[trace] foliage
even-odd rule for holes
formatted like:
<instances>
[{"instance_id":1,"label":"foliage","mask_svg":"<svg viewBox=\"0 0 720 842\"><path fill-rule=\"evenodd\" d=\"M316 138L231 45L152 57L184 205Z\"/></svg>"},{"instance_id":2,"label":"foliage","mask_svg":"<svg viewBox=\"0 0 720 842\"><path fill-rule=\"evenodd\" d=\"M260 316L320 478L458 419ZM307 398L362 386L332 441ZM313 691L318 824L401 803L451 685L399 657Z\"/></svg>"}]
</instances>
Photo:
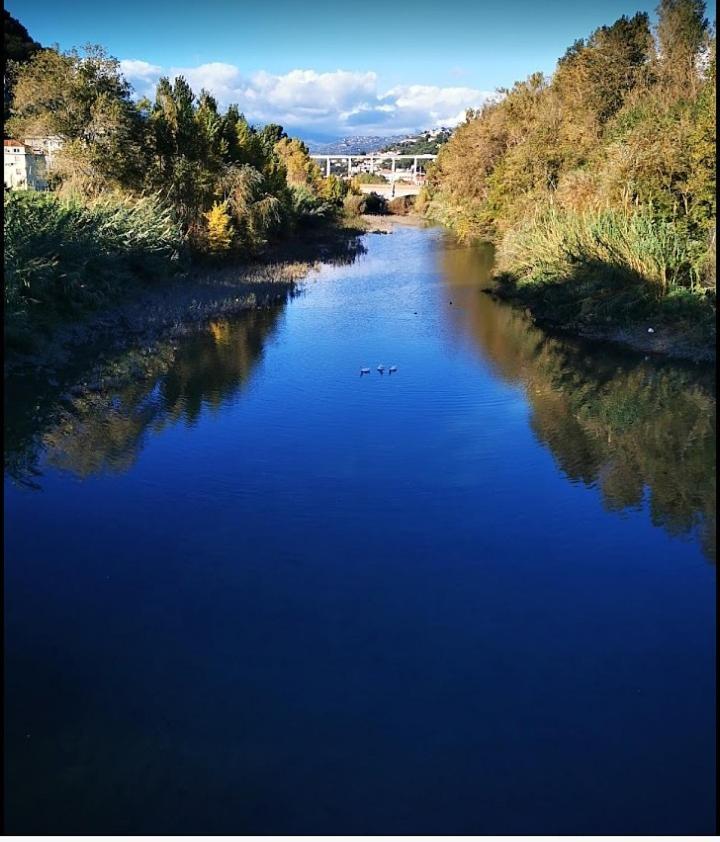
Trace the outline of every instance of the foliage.
<instances>
[{"instance_id":1,"label":"foliage","mask_svg":"<svg viewBox=\"0 0 720 842\"><path fill-rule=\"evenodd\" d=\"M351 180L351 184L357 187L363 184L383 184L388 183L388 179L380 173L367 173L363 172L355 175Z\"/></svg>"},{"instance_id":2,"label":"foliage","mask_svg":"<svg viewBox=\"0 0 720 842\"><path fill-rule=\"evenodd\" d=\"M18 65L28 61L38 50L42 49L41 45L32 39L25 27L6 10L3 11L4 43L3 66L4 88L4 122L10 118L10 104L12 100L15 77L17 72ZM8 137L7 131L4 137Z\"/></svg>"},{"instance_id":3,"label":"foliage","mask_svg":"<svg viewBox=\"0 0 720 842\"><path fill-rule=\"evenodd\" d=\"M292 214L295 225L299 227L313 225L335 219L338 211L338 202L333 198L326 198L316 195L305 186L291 187L292 197Z\"/></svg>"},{"instance_id":4,"label":"foliage","mask_svg":"<svg viewBox=\"0 0 720 842\"><path fill-rule=\"evenodd\" d=\"M292 186L304 185L313 188L317 188L322 178L319 167L309 156L309 151L306 145L298 139L284 137L275 144L274 149L286 171L288 184Z\"/></svg>"},{"instance_id":5,"label":"foliage","mask_svg":"<svg viewBox=\"0 0 720 842\"><path fill-rule=\"evenodd\" d=\"M207 224L208 250L214 254L221 254L229 251L232 244L233 235L232 230L232 223L227 201L221 203L219 202L214 203L211 209L204 214Z\"/></svg>"},{"instance_id":6,"label":"foliage","mask_svg":"<svg viewBox=\"0 0 720 842\"><path fill-rule=\"evenodd\" d=\"M143 134L139 113L130 98L130 87L121 75L119 61L108 56L101 47L88 46L82 56L76 51L62 54L52 49L38 51L18 70L12 105L12 115L7 127L12 136L22 139L29 136L61 136L66 142L55 163L56 170L68 193L94 197L104 190L122 187L139 188L142 175Z\"/></svg>"},{"instance_id":7,"label":"foliage","mask_svg":"<svg viewBox=\"0 0 720 842\"><path fill-rule=\"evenodd\" d=\"M349 182L332 174L323 180L319 190L321 196L331 202L338 204L342 203L346 195L350 192L360 192Z\"/></svg>"},{"instance_id":8,"label":"foliage","mask_svg":"<svg viewBox=\"0 0 720 842\"><path fill-rule=\"evenodd\" d=\"M608 272L646 281L654 287L658 296L665 295L671 286L682 286L694 289L702 284L702 263L706 243L691 239L686 228L678 223L656 218L650 209L643 208L629 214L621 210L608 209L600 212L562 212L552 208L507 232L498 251L499 268L523 279L542 277L567 278L575 271L577 266L602 266Z\"/></svg>"},{"instance_id":9,"label":"foliage","mask_svg":"<svg viewBox=\"0 0 720 842\"><path fill-rule=\"evenodd\" d=\"M214 98L204 89L196 96L183 76L159 79L153 101L133 101L118 62L98 47L88 47L83 51L38 50L19 71L9 127L16 136L53 135L63 138L63 147L53 164L53 175L62 195L91 203L109 191L120 191L131 196L154 195L169 208L190 247L196 251L225 249L227 238L234 249L251 254L292 227L306 211L316 219L332 219L331 206L339 208L348 188L337 178L324 179L301 141L289 138L280 125L270 124L256 131L233 104L222 114ZM218 207L223 206L229 220L225 234L207 227L219 224ZM290 188L304 187L319 202L299 202Z\"/></svg>"},{"instance_id":10,"label":"foliage","mask_svg":"<svg viewBox=\"0 0 720 842\"><path fill-rule=\"evenodd\" d=\"M412 213L415 209L416 197L412 195L407 195L405 196L398 196L391 199L387 202L387 212L396 215L406 215Z\"/></svg>"},{"instance_id":11,"label":"foliage","mask_svg":"<svg viewBox=\"0 0 720 842\"><path fill-rule=\"evenodd\" d=\"M381 215L387 213L387 202L384 197L376 193L372 193L359 195L349 194L344 198L344 207L345 213L351 216L355 216L364 214L377 215Z\"/></svg>"},{"instance_id":12,"label":"foliage","mask_svg":"<svg viewBox=\"0 0 720 842\"><path fill-rule=\"evenodd\" d=\"M701 0L661 0L655 39L644 12L600 28L568 49L551 79L536 73L472 113L441 149L418 204L431 216L453 228L463 238L490 238L499 243L502 267L523 282L587 278L590 272L647 284L649 297L669 295L678 287L692 291L715 286L714 253L716 155L715 148L715 41L711 39Z\"/></svg>"},{"instance_id":13,"label":"foliage","mask_svg":"<svg viewBox=\"0 0 720 842\"><path fill-rule=\"evenodd\" d=\"M24 191L6 193L4 199L5 285L6 323L25 322L37 307L46 314L63 312L78 306L93 306L140 274L153 278L165 270L179 254L182 244L181 235L168 210L154 197L135 199L114 195L90 204L61 199L55 195Z\"/></svg>"}]
</instances>

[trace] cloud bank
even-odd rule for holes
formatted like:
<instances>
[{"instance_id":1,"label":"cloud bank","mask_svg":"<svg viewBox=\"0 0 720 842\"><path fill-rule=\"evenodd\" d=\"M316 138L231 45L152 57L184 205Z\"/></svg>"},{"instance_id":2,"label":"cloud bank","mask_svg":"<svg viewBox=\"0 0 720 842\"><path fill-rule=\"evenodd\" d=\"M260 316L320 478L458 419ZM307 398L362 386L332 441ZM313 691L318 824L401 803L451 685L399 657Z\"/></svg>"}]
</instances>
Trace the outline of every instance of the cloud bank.
<instances>
[{"instance_id":1,"label":"cloud bank","mask_svg":"<svg viewBox=\"0 0 720 842\"><path fill-rule=\"evenodd\" d=\"M453 126L463 119L467 108L476 108L494 96L493 92L458 86L446 87L419 85L402 85L380 92L375 72L294 70L281 75L260 71L246 78L233 64L215 62L192 67L165 68L140 60L129 59L121 61L122 71L138 95L152 97L157 80L163 75L171 77L184 76L197 94L203 87L211 92L223 107L236 102L251 123L277 122L289 129L301 130L305 133L362 134L392 134L439 126Z\"/></svg>"}]
</instances>

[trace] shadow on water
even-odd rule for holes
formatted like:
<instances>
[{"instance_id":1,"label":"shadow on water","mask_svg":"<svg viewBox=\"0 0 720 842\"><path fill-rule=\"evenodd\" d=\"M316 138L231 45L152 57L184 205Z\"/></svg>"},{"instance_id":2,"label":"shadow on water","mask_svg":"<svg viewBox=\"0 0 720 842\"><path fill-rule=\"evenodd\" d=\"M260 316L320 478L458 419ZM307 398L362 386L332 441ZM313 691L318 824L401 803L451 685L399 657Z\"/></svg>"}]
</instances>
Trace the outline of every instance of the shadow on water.
<instances>
[{"instance_id":1,"label":"shadow on water","mask_svg":"<svg viewBox=\"0 0 720 842\"><path fill-rule=\"evenodd\" d=\"M707 557L715 559L715 385L713 370L652 359L603 345L554 336L534 326L524 312L494 300L481 291L489 286L494 254L490 245L470 248L455 245L448 239L439 253L441 274L453 301L463 306L449 308L448 315L459 340L471 344L506 382L523 386L531 411L531 425L537 439L550 450L559 467L571 481L599 487L606 509L617 512L640 507L647 498L653 523L661 526L674 536L698 532Z\"/></svg>"}]
</instances>

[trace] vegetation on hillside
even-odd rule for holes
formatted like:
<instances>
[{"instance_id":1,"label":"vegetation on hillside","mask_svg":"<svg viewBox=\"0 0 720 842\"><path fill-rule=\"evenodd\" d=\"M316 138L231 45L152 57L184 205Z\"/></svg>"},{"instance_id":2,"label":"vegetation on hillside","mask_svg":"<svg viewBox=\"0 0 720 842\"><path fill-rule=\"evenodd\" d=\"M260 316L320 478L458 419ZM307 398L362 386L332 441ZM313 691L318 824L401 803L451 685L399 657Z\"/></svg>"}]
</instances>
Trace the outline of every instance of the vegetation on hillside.
<instances>
[{"instance_id":1,"label":"vegetation on hillside","mask_svg":"<svg viewBox=\"0 0 720 842\"><path fill-rule=\"evenodd\" d=\"M443 128L436 132L424 131L415 137L406 139L386 146L380 151L383 152L395 151L401 154L417 155L424 154L437 154L442 146L449 140L452 135L452 130Z\"/></svg>"},{"instance_id":2,"label":"vegetation on hillside","mask_svg":"<svg viewBox=\"0 0 720 842\"><path fill-rule=\"evenodd\" d=\"M427 182L427 213L453 228L462 237L491 239L498 243L499 270L506 282L531 305L542 308L566 306L567 314L555 313L557 324L588 325L631 318L649 312L690 315L709 327L714 322L715 270L715 43L702 0L661 0L654 38L646 13L623 18L574 43L560 60L552 79L536 73L467 118L441 150Z\"/></svg>"}]
</instances>

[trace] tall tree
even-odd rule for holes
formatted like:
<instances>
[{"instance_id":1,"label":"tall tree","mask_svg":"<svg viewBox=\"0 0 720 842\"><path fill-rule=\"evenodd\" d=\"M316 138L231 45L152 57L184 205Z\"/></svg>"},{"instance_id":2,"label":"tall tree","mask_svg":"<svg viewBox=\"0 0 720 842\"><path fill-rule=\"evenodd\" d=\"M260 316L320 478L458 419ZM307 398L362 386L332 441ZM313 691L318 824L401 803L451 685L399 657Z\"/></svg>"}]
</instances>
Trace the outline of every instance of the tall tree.
<instances>
[{"instance_id":1,"label":"tall tree","mask_svg":"<svg viewBox=\"0 0 720 842\"><path fill-rule=\"evenodd\" d=\"M41 45L32 38L24 26L5 9L3 15L4 41L3 67L4 89L4 122L10 118L10 105L13 94L14 82L17 70L17 66L26 62L37 52L42 49Z\"/></svg>"},{"instance_id":2,"label":"tall tree","mask_svg":"<svg viewBox=\"0 0 720 842\"><path fill-rule=\"evenodd\" d=\"M706 41L709 23L705 16L706 7L704 0L661 0L657 9L658 19L657 30L660 64L663 77L671 84L682 87L690 85L694 89L698 82L697 61L699 53Z\"/></svg>"},{"instance_id":3,"label":"tall tree","mask_svg":"<svg viewBox=\"0 0 720 842\"><path fill-rule=\"evenodd\" d=\"M121 73L118 61L107 54L102 47L88 45L82 54L74 50L64 54L52 49L37 51L26 64L19 66L8 128L12 134L21 138L36 135L60 135L66 142L57 160L57 173L68 187L86 193L97 192L110 186L138 186L142 171L142 123L139 112L130 97L131 89Z\"/></svg>"}]
</instances>

